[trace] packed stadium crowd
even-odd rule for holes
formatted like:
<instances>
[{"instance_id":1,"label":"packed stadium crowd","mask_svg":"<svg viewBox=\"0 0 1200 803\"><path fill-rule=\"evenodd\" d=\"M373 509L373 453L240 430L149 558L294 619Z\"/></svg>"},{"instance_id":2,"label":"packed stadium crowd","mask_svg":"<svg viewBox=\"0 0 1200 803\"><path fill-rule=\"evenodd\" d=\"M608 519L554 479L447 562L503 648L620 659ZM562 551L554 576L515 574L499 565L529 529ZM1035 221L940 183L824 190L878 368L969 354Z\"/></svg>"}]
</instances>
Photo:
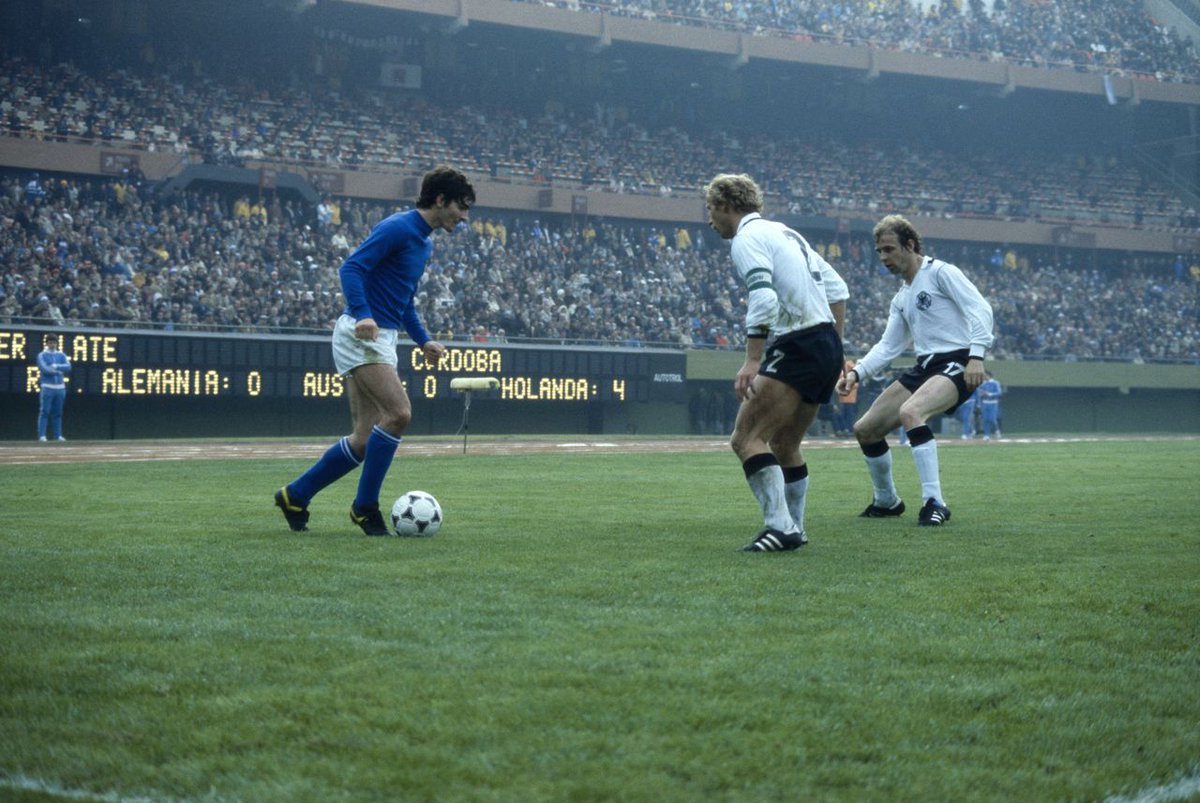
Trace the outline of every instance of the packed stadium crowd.
<instances>
[{"instance_id":1,"label":"packed stadium crowd","mask_svg":"<svg viewBox=\"0 0 1200 803\"><path fill-rule=\"evenodd\" d=\"M650 131L609 106L578 116L559 109L534 120L503 108L442 107L370 91L321 94L299 89L268 89L246 82L234 85L200 77L183 68L144 73L124 67L98 77L66 62L45 66L16 55L7 57L0 72L0 111L5 135L177 152L183 159L236 165L259 160L298 166L419 173L433 163L449 162L477 175L614 192L666 195L696 192L712 174L735 164L758 178L770 197L796 214L854 212L875 215L884 208L914 215L965 216L1197 230L1200 215L1117 154L992 148L956 151L862 138L857 141L791 139L766 133ZM897 163L906 165L906 182L893 180Z\"/></svg>"},{"instance_id":2,"label":"packed stadium crowd","mask_svg":"<svg viewBox=\"0 0 1200 803\"><path fill-rule=\"evenodd\" d=\"M945 149L912 141L695 130L653 130L614 106L569 110L550 102L538 117L497 106L442 106L419 96L244 73L238 81L219 80L195 53L154 52L105 54L103 69L30 52L0 54L0 135L178 153L179 161L239 164L257 161L414 175L445 161L476 175L621 193L695 195L712 174L732 167L754 174L768 192L768 215L888 214L990 217L1200 231L1200 215L1117 154L1022 148ZM326 199L318 208L272 194L261 199L190 190L167 196L135 172L119 179L12 174L0 180L0 320L324 333L343 308L336 269L345 256L392 207L350 198ZM510 339L741 348L744 299L730 268L727 248L699 225L686 227L479 213L467 231L438 239L419 300L428 327L444 339ZM836 4L811 0L620 0L610 5L552 0L553 5L838 42L1040 65L1132 70L1166 80L1200 80L1195 48L1148 17L1141 5L1112 0L1006 1L914 5L910 0L853 0ZM1200 359L1197 295L1199 268L1188 258L942 243L938 254L966 270L996 308L998 356L1140 360ZM853 290L847 349L861 354L879 337L896 286L862 236L812 236Z\"/></svg>"},{"instance_id":3,"label":"packed stadium crowd","mask_svg":"<svg viewBox=\"0 0 1200 803\"><path fill-rule=\"evenodd\" d=\"M392 207L343 198L323 198L319 210L278 196L229 198L210 192L184 191L165 198L135 176L109 179L9 176L0 179L0 322L293 332L326 332L343 307L336 270L346 255ZM503 340L741 348L744 299L730 265L727 247L700 227L661 227L601 221L479 215L454 235L438 237L418 300L429 331L446 340ZM1064 249L1021 249L938 243L929 250L965 269L995 307L997 338L994 353L999 357L1200 361L1200 269L1181 257L1123 256L1114 264L1096 264L1097 253ZM879 266L868 238L812 236L813 241L848 282L852 295L846 338L850 353L863 353L881 334L897 281Z\"/></svg>"},{"instance_id":4,"label":"packed stadium crowd","mask_svg":"<svg viewBox=\"0 0 1200 803\"><path fill-rule=\"evenodd\" d=\"M874 46L948 57L1007 61L1039 67L1131 72L1165 81L1196 82L1200 77L1195 43L1150 16L1143 4L1121 0L995 0L990 9L982 0L944 0L920 4L907 0L741 0L616 0L607 3L588 0L527 0L538 4L692 25L710 26L808 41Z\"/></svg>"}]
</instances>

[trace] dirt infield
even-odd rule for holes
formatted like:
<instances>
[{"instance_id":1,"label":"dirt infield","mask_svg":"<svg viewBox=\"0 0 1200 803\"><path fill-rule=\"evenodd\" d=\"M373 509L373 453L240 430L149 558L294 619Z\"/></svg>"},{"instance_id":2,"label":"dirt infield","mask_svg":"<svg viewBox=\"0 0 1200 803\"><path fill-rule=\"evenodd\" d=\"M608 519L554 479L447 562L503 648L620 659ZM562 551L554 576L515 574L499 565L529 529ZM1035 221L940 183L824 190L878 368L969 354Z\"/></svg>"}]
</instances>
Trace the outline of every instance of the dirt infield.
<instances>
[{"instance_id":1,"label":"dirt infield","mask_svg":"<svg viewBox=\"0 0 1200 803\"><path fill-rule=\"evenodd\" d=\"M0 444L0 465L104 462L166 461L293 458L311 460L320 456L330 445L332 439L324 441L251 440L209 441L86 441L59 443ZM590 452L718 451L730 448L725 440L699 438L594 440L583 437L562 436L548 439L467 439L466 454L500 454ZM403 456L463 455L464 447L462 438L442 437L412 437L405 440L400 449Z\"/></svg>"},{"instance_id":2,"label":"dirt infield","mask_svg":"<svg viewBox=\"0 0 1200 803\"><path fill-rule=\"evenodd\" d=\"M314 461L333 440L311 441L242 439L207 441L83 441L60 443L0 443L0 465L16 465L97 462L117 462L295 458ZM559 436L467 439L466 454L509 455L531 453L569 453L718 452L730 449L726 438L710 437L638 438L637 437ZM1198 435L1134 435L1122 436L1096 435L1053 437L1006 438L998 444L1073 443L1108 441L1149 442L1171 440L1198 441ZM462 437L443 436L426 437L415 436L406 439L400 448L403 456L463 455ZM804 449L858 449L854 440L818 438L804 442ZM947 437L938 441L941 446L969 448L992 446L980 440L963 441Z\"/></svg>"}]
</instances>

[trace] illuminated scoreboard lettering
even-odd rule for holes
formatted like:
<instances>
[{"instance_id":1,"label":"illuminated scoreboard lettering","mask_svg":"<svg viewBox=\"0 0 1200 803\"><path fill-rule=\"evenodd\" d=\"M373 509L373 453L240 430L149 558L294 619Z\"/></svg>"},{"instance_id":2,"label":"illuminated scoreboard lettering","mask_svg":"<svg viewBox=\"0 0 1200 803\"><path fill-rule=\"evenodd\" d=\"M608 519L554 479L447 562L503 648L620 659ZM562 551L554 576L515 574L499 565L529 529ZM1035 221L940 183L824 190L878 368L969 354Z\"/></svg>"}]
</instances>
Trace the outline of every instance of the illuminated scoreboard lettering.
<instances>
[{"instance_id":1,"label":"illuminated scoreboard lettering","mask_svg":"<svg viewBox=\"0 0 1200 803\"><path fill-rule=\"evenodd\" d=\"M344 393L344 378L335 372L323 372L310 371L303 373L301 395L306 398L341 398Z\"/></svg>"},{"instance_id":2,"label":"illuminated scoreboard lettering","mask_svg":"<svg viewBox=\"0 0 1200 803\"><path fill-rule=\"evenodd\" d=\"M448 379L460 376L493 376L499 380L499 388L482 395L510 401L579 403L583 402L684 401L684 356L682 352L663 350L605 350L577 347L540 347L507 345L482 347L449 347L446 355L437 367L428 364L421 348L410 347L408 387L411 394L432 399L449 391Z\"/></svg>"},{"instance_id":3,"label":"illuminated scoreboard lettering","mask_svg":"<svg viewBox=\"0 0 1200 803\"><path fill-rule=\"evenodd\" d=\"M59 334L62 350L72 362L67 393L114 398L280 399L313 400L341 399L346 394L346 380L334 370L328 336L227 335L109 330L55 330L33 327L0 328L0 393L33 394L39 389L35 361L45 334ZM446 356L437 367L427 363L422 349L411 344L400 347L397 370L413 399L451 399L450 380L459 377L496 377L499 387L479 393L478 397L522 404L617 404L658 401L681 402L685 400L685 357L682 351L647 349L604 349L584 347L511 344L450 345Z\"/></svg>"},{"instance_id":4,"label":"illuminated scoreboard lettering","mask_svg":"<svg viewBox=\"0 0 1200 803\"><path fill-rule=\"evenodd\" d=\"M310 398L340 398L344 393L343 379L334 372L327 342L319 338L288 338L209 334L56 330L61 348L73 365L68 378L68 393L123 398L211 398L229 397L275 399L287 397ZM0 330L0 392L36 393L38 389L37 353L42 349L43 336L52 330L28 328Z\"/></svg>"}]
</instances>

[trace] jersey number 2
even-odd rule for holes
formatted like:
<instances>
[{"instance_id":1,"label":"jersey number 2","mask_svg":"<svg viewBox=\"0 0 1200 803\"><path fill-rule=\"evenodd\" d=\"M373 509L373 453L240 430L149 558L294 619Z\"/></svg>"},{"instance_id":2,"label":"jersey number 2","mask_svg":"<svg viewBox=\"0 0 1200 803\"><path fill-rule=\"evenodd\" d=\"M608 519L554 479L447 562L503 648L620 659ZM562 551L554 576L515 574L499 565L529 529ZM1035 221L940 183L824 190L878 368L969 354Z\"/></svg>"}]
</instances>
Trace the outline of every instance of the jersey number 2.
<instances>
[{"instance_id":1,"label":"jersey number 2","mask_svg":"<svg viewBox=\"0 0 1200 803\"><path fill-rule=\"evenodd\" d=\"M776 372L778 364L784 357L784 352L777 350L773 350L768 356L768 362L763 366L762 371L764 373L772 373Z\"/></svg>"}]
</instances>

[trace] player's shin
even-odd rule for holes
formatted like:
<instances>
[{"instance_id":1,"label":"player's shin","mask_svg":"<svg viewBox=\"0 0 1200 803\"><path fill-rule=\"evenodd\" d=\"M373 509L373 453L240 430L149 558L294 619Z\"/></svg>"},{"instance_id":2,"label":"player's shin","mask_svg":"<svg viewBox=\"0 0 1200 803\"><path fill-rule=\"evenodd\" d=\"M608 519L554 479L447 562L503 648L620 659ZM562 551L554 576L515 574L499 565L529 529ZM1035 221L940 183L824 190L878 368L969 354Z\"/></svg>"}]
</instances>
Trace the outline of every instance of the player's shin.
<instances>
[{"instance_id":1,"label":"player's shin","mask_svg":"<svg viewBox=\"0 0 1200 803\"><path fill-rule=\"evenodd\" d=\"M864 454L866 464L872 481L874 504L886 508L892 507L898 502L899 498L894 482L892 467L892 454L885 439L869 444L865 444L861 447Z\"/></svg>"},{"instance_id":2,"label":"player's shin","mask_svg":"<svg viewBox=\"0 0 1200 803\"><path fill-rule=\"evenodd\" d=\"M922 425L908 431L913 457L922 486L922 495L924 500L933 499L944 505L940 484L940 477L936 439L928 425Z\"/></svg>"},{"instance_id":3,"label":"player's shin","mask_svg":"<svg viewBox=\"0 0 1200 803\"><path fill-rule=\"evenodd\" d=\"M380 490L399 444L402 440L400 436L390 434L377 425L372 430L367 442L357 493L354 503L355 510L367 510L378 506Z\"/></svg>"},{"instance_id":4,"label":"player's shin","mask_svg":"<svg viewBox=\"0 0 1200 803\"><path fill-rule=\"evenodd\" d=\"M784 532L791 532L797 529L788 508L784 484L783 470L773 454L766 453L752 456L743 462L743 469L748 483L763 512L764 526Z\"/></svg>"},{"instance_id":5,"label":"player's shin","mask_svg":"<svg viewBox=\"0 0 1200 803\"><path fill-rule=\"evenodd\" d=\"M795 526L801 531L805 530L805 519L806 501L809 479L807 464L782 468L787 505Z\"/></svg>"},{"instance_id":6,"label":"player's shin","mask_svg":"<svg viewBox=\"0 0 1200 803\"><path fill-rule=\"evenodd\" d=\"M326 451L317 462L302 475L287 486L289 498L296 504L304 508L318 492L359 466L362 461L354 452L349 443L349 438L343 437Z\"/></svg>"}]
</instances>

